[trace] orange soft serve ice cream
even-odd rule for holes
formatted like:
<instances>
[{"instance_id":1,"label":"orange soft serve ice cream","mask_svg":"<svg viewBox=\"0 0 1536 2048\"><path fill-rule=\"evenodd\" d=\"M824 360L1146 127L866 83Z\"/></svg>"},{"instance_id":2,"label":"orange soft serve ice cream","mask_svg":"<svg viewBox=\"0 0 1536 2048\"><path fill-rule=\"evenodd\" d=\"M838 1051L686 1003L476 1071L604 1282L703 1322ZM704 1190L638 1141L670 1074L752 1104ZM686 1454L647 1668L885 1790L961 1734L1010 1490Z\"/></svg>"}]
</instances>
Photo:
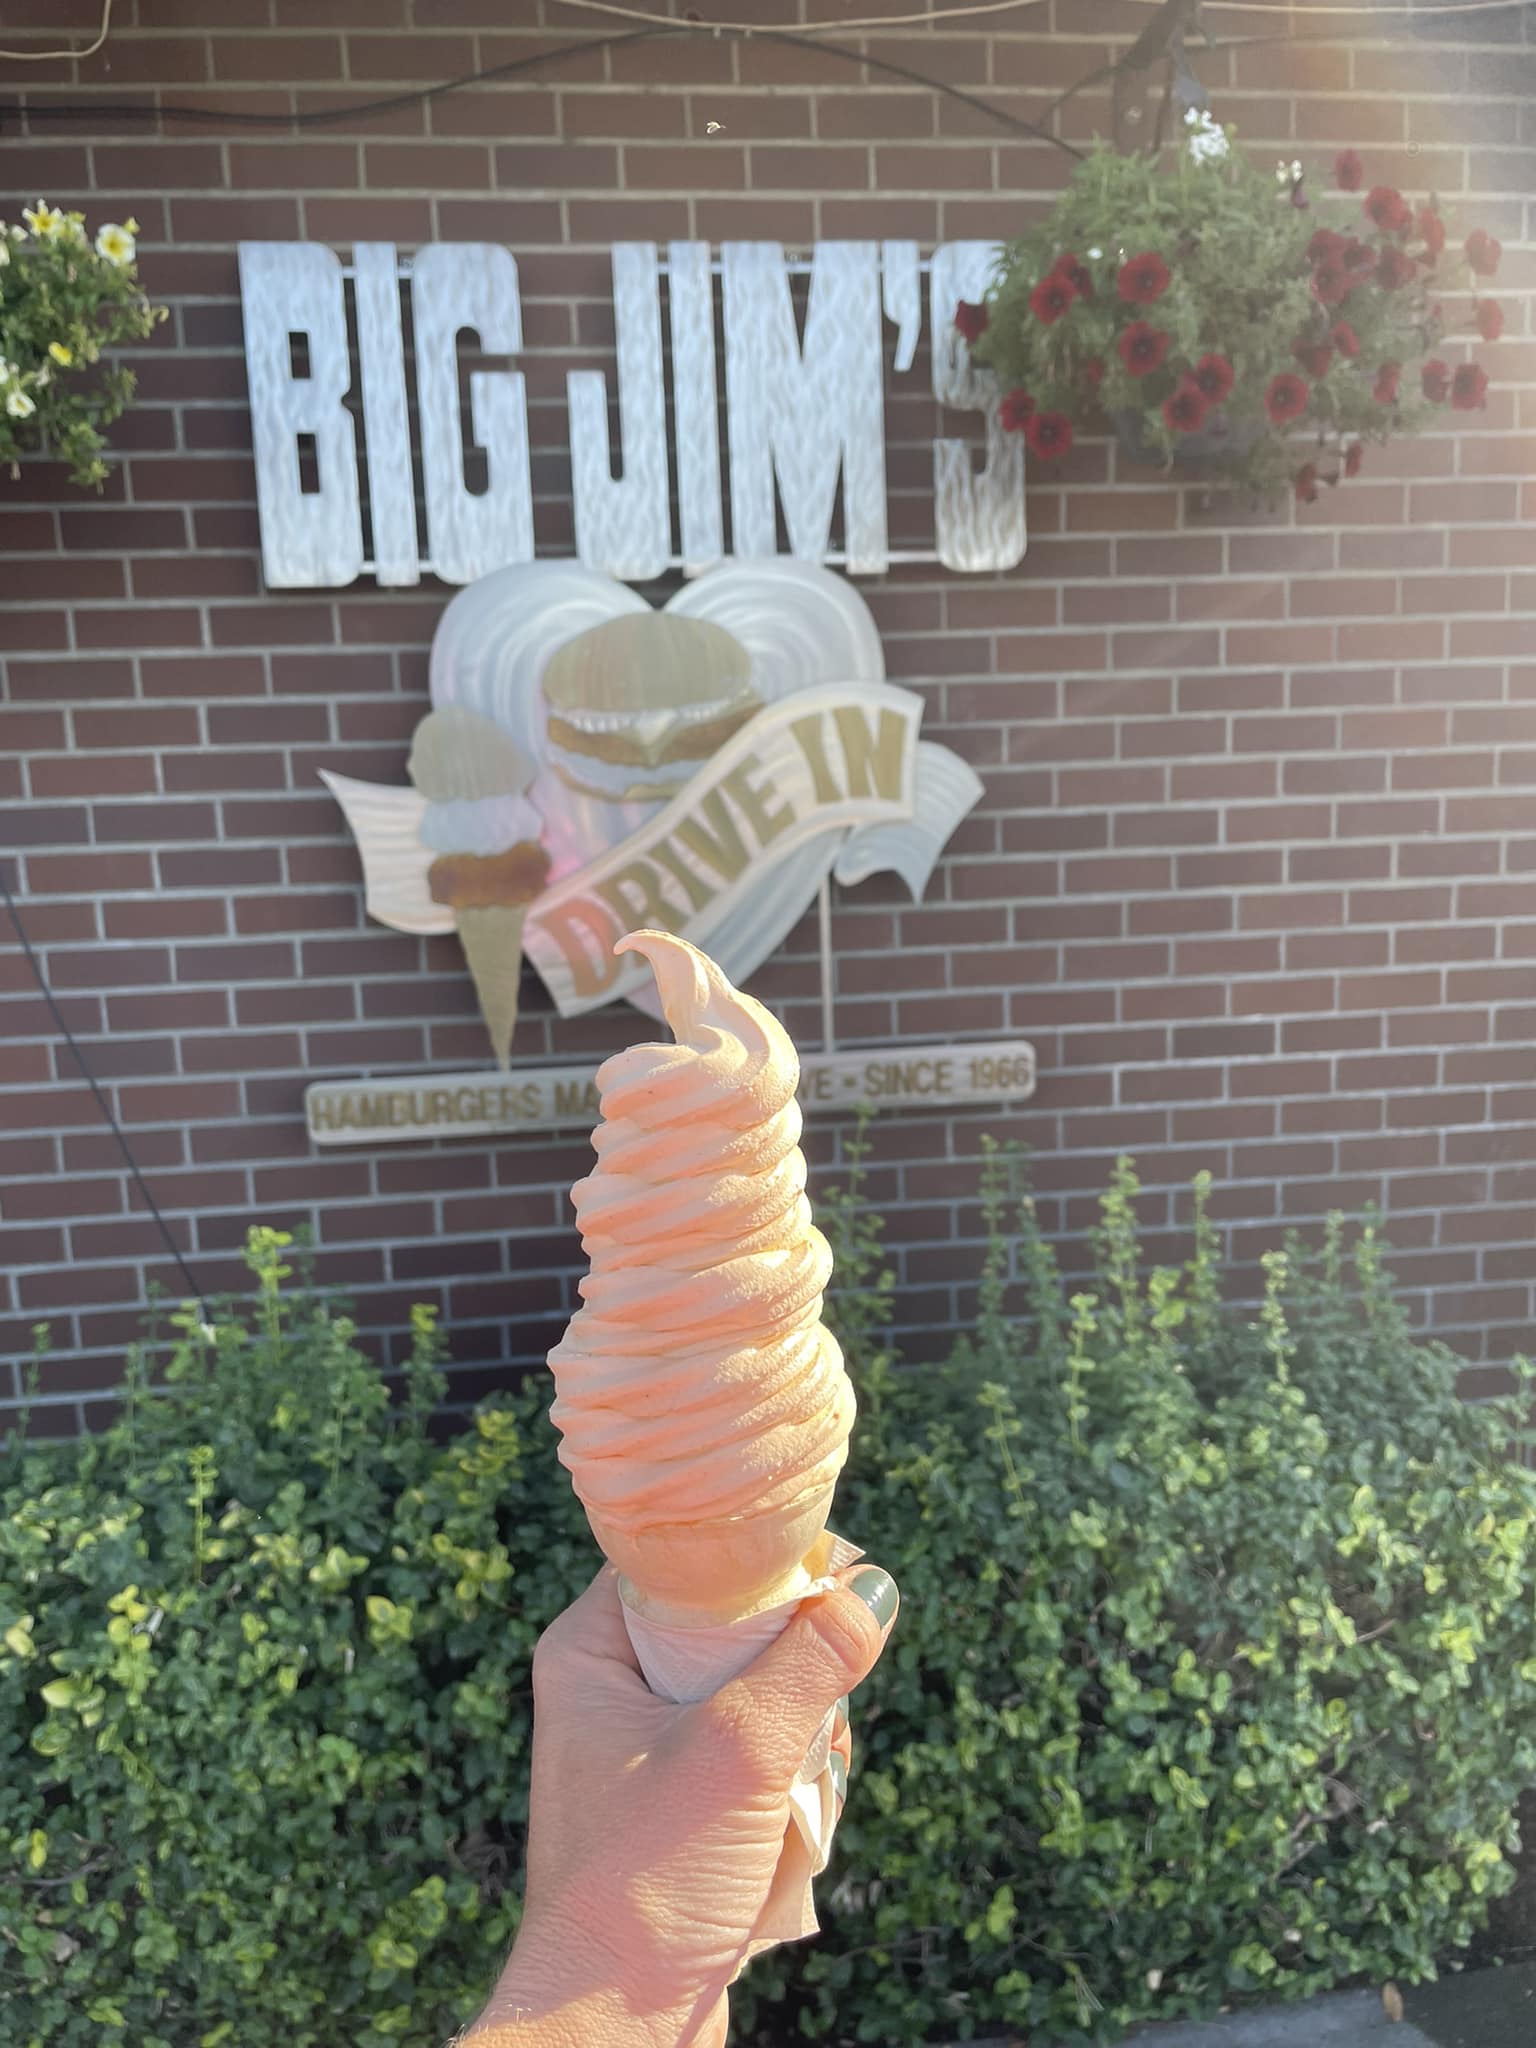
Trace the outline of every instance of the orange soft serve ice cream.
<instances>
[{"instance_id":1,"label":"orange soft serve ice cream","mask_svg":"<svg viewBox=\"0 0 1536 2048\"><path fill-rule=\"evenodd\" d=\"M551 1417L563 1436L560 1450L599 1544L620 1573L625 1601L639 1613L699 1627L758 1613L811 1587L836 1479L844 1462L856 1403L838 1344L819 1319L832 1256L810 1215L796 1091L800 1066L790 1038L762 1004L736 990L716 965L687 942L656 930L626 937L615 950L640 952L652 966L673 1044L641 1043L606 1061L597 1074L603 1119L594 1134L597 1168L572 1191L590 1271L579 1287L584 1301L549 1360L557 1388Z\"/></svg>"}]
</instances>

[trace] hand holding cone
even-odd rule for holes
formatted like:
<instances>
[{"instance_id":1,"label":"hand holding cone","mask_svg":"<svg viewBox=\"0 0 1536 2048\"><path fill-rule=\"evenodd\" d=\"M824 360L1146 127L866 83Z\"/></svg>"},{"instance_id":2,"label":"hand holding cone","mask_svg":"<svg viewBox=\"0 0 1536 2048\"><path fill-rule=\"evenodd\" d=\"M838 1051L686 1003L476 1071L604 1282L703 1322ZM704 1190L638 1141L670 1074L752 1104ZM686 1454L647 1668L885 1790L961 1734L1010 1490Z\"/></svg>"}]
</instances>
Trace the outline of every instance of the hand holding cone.
<instances>
[{"instance_id":1,"label":"hand holding cone","mask_svg":"<svg viewBox=\"0 0 1536 2048\"><path fill-rule=\"evenodd\" d=\"M598 1168L572 1191L591 1271L581 1284L583 1303L551 1357L561 1451L598 1542L617 1569L626 1625L648 1684L661 1698L706 1699L782 1634L805 1599L861 1554L825 1528L854 1417L854 1395L836 1341L819 1319L832 1258L806 1201L796 1051L778 1022L690 944L658 931L640 931L618 945L650 960L675 1043L635 1045L598 1069L604 1119L594 1134ZM829 1714L794 1779L777 1875L746 1954L816 1931L811 1879L825 1867L841 1802L833 1714Z\"/></svg>"}]
</instances>

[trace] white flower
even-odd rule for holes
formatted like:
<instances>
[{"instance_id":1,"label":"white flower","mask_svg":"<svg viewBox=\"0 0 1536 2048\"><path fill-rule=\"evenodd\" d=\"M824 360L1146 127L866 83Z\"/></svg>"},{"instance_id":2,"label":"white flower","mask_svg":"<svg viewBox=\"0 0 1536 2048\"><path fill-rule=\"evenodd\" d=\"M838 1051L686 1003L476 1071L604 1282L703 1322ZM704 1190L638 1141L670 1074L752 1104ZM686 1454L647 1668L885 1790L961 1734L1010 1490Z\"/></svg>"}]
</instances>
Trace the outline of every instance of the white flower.
<instances>
[{"instance_id":1,"label":"white flower","mask_svg":"<svg viewBox=\"0 0 1536 2048\"><path fill-rule=\"evenodd\" d=\"M1103 252L1102 247L1094 246L1088 249L1087 253L1090 259L1097 260L1102 258Z\"/></svg>"},{"instance_id":2,"label":"white flower","mask_svg":"<svg viewBox=\"0 0 1536 2048\"><path fill-rule=\"evenodd\" d=\"M1291 182L1290 173L1284 163L1280 161L1277 165L1275 173L1277 184L1283 187L1287 186Z\"/></svg>"},{"instance_id":3,"label":"white flower","mask_svg":"<svg viewBox=\"0 0 1536 2048\"><path fill-rule=\"evenodd\" d=\"M1189 142L1189 154L1195 162L1214 162L1226 157L1229 152L1229 142L1225 129L1205 110L1190 109L1185 121L1193 130Z\"/></svg>"},{"instance_id":4,"label":"white flower","mask_svg":"<svg viewBox=\"0 0 1536 2048\"><path fill-rule=\"evenodd\" d=\"M18 389L14 389L6 397L6 412L13 417L23 419L31 416L36 409L33 399L26 393Z\"/></svg>"},{"instance_id":5,"label":"white flower","mask_svg":"<svg viewBox=\"0 0 1536 2048\"><path fill-rule=\"evenodd\" d=\"M3 227L0 227L0 267L7 265L11 262L9 242L3 231Z\"/></svg>"},{"instance_id":6,"label":"white flower","mask_svg":"<svg viewBox=\"0 0 1536 2048\"><path fill-rule=\"evenodd\" d=\"M95 245L98 252L104 259L118 266L125 266L133 261L136 247L135 237L127 228L113 223L105 223L97 233Z\"/></svg>"},{"instance_id":7,"label":"white flower","mask_svg":"<svg viewBox=\"0 0 1536 2048\"><path fill-rule=\"evenodd\" d=\"M40 239L57 235L65 227L65 216L61 210L51 207L40 199L34 208L23 208L23 217L34 235Z\"/></svg>"}]
</instances>

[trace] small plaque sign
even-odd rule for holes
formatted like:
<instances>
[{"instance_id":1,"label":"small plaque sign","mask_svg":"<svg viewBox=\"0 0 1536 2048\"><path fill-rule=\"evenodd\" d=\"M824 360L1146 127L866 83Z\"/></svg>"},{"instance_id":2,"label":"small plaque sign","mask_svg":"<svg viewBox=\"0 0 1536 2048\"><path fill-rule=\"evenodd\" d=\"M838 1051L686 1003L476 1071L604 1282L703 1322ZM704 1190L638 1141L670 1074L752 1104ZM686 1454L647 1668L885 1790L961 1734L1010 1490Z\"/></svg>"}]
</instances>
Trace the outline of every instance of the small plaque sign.
<instances>
[{"instance_id":1,"label":"small plaque sign","mask_svg":"<svg viewBox=\"0 0 1536 2048\"><path fill-rule=\"evenodd\" d=\"M601 1114L594 1066L585 1064L426 1077L413 1075L311 1084L305 1095L309 1137L320 1146L369 1145L414 1139L502 1135L573 1128L590 1130ZM799 1098L805 1114L870 1106L932 1107L1021 1101L1035 1092L1036 1067L1033 1047L1024 1040L858 1049L802 1056Z\"/></svg>"}]
</instances>

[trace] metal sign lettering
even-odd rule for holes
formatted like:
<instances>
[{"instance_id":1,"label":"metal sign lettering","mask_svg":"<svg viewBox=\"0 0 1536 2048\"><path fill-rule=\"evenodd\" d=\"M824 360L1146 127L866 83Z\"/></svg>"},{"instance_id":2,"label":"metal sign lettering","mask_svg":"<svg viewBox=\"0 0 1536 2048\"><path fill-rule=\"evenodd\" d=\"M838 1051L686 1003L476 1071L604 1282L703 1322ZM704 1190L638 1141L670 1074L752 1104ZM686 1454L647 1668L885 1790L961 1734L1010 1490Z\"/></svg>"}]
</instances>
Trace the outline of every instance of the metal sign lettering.
<instances>
[{"instance_id":1,"label":"metal sign lettering","mask_svg":"<svg viewBox=\"0 0 1536 2048\"><path fill-rule=\"evenodd\" d=\"M315 1083L305 1092L309 1136L319 1146L373 1145L398 1140L499 1135L592 1127L601 1112L593 1065L526 1068L514 1075L467 1073L435 1077L408 1075L363 1081ZM1027 1041L1009 1040L802 1055L799 1100L806 1114L856 1111L861 1105L936 1108L967 1104L1019 1102L1033 1095L1036 1075L1034 1050Z\"/></svg>"},{"instance_id":2,"label":"metal sign lettering","mask_svg":"<svg viewBox=\"0 0 1536 2048\"><path fill-rule=\"evenodd\" d=\"M885 320L896 326L893 374L911 371L921 325L921 266L916 242L822 242L808 265L789 263L777 242L726 242L720 260L727 435L719 436L713 263L708 243L676 242L616 244L612 256L621 469L610 441L607 379L600 371L570 371L567 390L576 552L584 566L626 581L649 581L673 566L693 575L726 558L724 504L729 501L733 559L773 557L780 514L795 558L878 575L894 560L933 560L973 574L1013 567L1026 550L1022 444L998 425L996 384L970 367L952 322L959 297L979 297L996 252L973 241L940 246L928 271L933 394L944 406L986 415L986 456L979 470L966 441L934 439L934 549L893 556L888 535L884 418ZM483 353L515 358L522 347L519 277L513 254L498 244L431 244L402 264L392 243L356 244L349 271L328 248L306 242L248 242L238 250L265 577L271 587L337 587L370 570L382 585L416 584L424 573L460 585L537 555L526 386L519 370L475 370L460 406L459 335L471 329ZM425 535L416 532L402 284L409 297ZM662 290L664 269L675 433L669 446ZM465 477L465 446L481 449L489 482L475 491ZM809 271L803 339L799 334L789 278ZM361 433L349 409L354 335ZM312 488L301 475L300 440L313 454ZM833 518L841 494L842 548L834 547Z\"/></svg>"}]
</instances>

